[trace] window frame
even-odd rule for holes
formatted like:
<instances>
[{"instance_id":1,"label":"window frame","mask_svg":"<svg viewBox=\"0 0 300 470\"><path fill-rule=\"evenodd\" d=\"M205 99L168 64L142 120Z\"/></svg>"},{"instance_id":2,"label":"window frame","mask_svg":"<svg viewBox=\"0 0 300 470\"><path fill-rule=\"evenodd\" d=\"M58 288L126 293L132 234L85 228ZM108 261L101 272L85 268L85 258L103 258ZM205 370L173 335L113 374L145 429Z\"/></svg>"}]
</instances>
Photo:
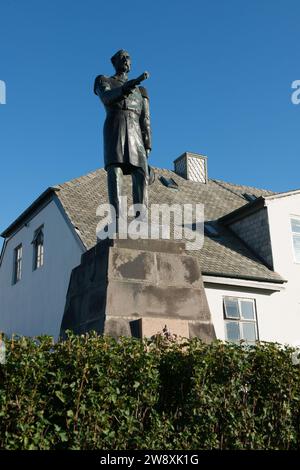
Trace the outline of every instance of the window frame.
<instances>
[{"instance_id":1,"label":"window frame","mask_svg":"<svg viewBox=\"0 0 300 470\"><path fill-rule=\"evenodd\" d=\"M225 336L225 340L233 343L238 344L242 341L250 345L255 344L259 339L259 333L257 315L256 299L247 297L240 297L228 296L224 295L223 298L223 309ZM228 339L227 334L227 323L231 323L234 322L238 323L239 328L240 340L232 340ZM238 306L239 318L227 316L226 299L232 299L238 302ZM256 337L254 341L250 341L244 338L243 331L243 323L254 324L255 330L255 335ZM253 306L254 318L250 319L245 318L242 314L241 303L246 301L247 302L251 302Z\"/></svg>"},{"instance_id":2,"label":"window frame","mask_svg":"<svg viewBox=\"0 0 300 470\"><path fill-rule=\"evenodd\" d=\"M300 238L300 232L294 232L293 229L292 224L292 220L296 220L300 222L300 216L298 215L293 215L291 214L289 218L291 235L291 242L293 254L293 260L295 264L300 264L300 259L298 260L297 261L294 245L294 235L299 236Z\"/></svg>"},{"instance_id":3,"label":"window frame","mask_svg":"<svg viewBox=\"0 0 300 470\"><path fill-rule=\"evenodd\" d=\"M169 189L179 190L178 183L171 177L166 177L162 175L159 178L160 182L166 187Z\"/></svg>"},{"instance_id":4,"label":"window frame","mask_svg":"<svg viewBox=\"0 0 300 470\"><path fill-rule=\"evenodd\" d=\"M43 267L44 265L44 225L40 225L34 232L34 236L33 239L31 243L33 246L33 262L32 266L34 272L35 271ZM38 238L41 233L42 237L42 243L38 243ZM42 247L41 254L39 251L39 247ZM37 263L39 262L40 264Z\"/></svg>"},{"instance_id":5,"label":"window frame","mask_svg":"<svg viewBox=\"0 0 300 470\"><path fill-rule=\"evenodd\" d=\"M13 277L12 281L13 285L14 285L21 281L22 277L22 273L23 255L23 247L22 243L20 243L14 248L13 263ZM21 255L19 258L19 253L21 253Z\"/></svg>"}]
</instances>

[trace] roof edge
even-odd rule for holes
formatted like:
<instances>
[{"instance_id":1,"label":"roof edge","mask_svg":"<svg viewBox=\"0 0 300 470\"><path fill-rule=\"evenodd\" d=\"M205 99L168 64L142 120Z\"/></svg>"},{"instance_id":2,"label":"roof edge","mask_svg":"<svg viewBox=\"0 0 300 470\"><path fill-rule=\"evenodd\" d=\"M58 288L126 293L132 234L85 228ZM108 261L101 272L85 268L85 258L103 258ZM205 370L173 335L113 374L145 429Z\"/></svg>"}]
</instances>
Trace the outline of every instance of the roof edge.
<instances>
[{"instance_id":1,"label":"roof edge","mask_svg":"<svg viewBox=\"0 0 300 470\"><path fill-rule=\"evenodd\" d=\"M258 191L264 193L264 195L275 195L279 193L270 189L262 188L259 187L246 184L240 184L234 183L230 181L227 181L216 178L212 178L213 181L220 184L226 189L235 191L235 189L240 190L242 187L244 192L249 192L254 191L254 192ZM228 187L222 185L230 185L233 188L226 188ZM242 198L243 196L239 193L235 193L241 195Z\"/></svg>"},{"instance_id":2,"label":"roof edge","mask_svg":"<svg viewBox=\"0 0 300 470\"><path fill-rule=\"evenodd\" d=\"M300 189L294 189L296 190L292 190L283 192L265 196L265 199L268 200L278 199L280 198L292 196L300 194Z\"/></svg>"},{"instance_id":3,"label":"roof edge","mask_svg":"<svg viewBox=\"0 0 300 470\"><path fill-rule=\"evenodd\" d=\"M230 286L234 288L259 289L265 291L277 292L281 291L285 289L284 283L281 283L269 281L270 282L251 280L246 280L245 278L241 279L229 277L216 276L208 275L204 275L202 276L204 284L208 284L223 285Z\"/></svg>"},{"instance_id":4,"label":"roof edge","mask_svg":"<svg viewBox=\"0 0 300 470\"><path fill-rule=\"evenodd\" d=\"M252 214L265 207L265 196L259 196L257 199L244 205L233 211L218 219L218 221L226 226L231 224L239 220Z\"/></svg>"},{"instance_id":5,"label":"roof edge","mask_svg":"<svg viewBox=\"0 0 300 470\"><path fill-rule=\"evenodd\" d=\"M48 187L38 198L34 200L32 204L20 214L20 216L15 219L0 235L2 238L6 238L16 231L17 228L36 210L41 204L46 202L49 198L50 201L52 195L59 191L59 187Z\"/></svg>"},{"instance_id":6,"label":"roof edge","mask_svg":"<svg viewBox=\"0 0 300 470\"><path fill-rule=\"evenodd\" d=\"M288 281L282 278L278 279L277 279L260 276L242 275L229 273L226 276L223 272L222 274L218 272L212 272L203 270L202 273L203 276L211 276L231 279L229 278L236 279L254 281L283 284L287 282ZM278 275L280 278L279 274Z\"/></svg>"}]
</instances>

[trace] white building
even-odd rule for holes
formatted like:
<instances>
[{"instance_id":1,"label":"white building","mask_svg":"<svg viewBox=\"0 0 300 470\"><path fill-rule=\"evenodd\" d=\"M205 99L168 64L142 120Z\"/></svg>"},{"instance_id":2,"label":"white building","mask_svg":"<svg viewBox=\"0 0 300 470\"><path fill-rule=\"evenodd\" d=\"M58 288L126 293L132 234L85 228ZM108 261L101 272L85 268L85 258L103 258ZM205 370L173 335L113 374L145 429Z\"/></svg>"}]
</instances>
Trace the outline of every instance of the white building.
<instances>
[{"instance_id":1,"label":"white building","mask_svg":"<svg viewBox=\"0 0 300 470\"><path fill-rule=\"evenodd\" d=\"M192 153L185 153L175 161L175 171L156 169L156 180L149 188L149 203L203 203L205 208L205 241L202 250L189 252L198 258L201 268L207 297L217 337L221 339L235 340L239 339L299 343L300 332L300 191L277 193L215 180L207 177L206 158ZM4 241L0 262L0 330L9 335L13 333L32 336L43 334L58 336L63 313L69 280L72 269L79 264L82 253L96 244L96 227L99 219L96 215L97 205L107 201L106 172L101 169L87 175L48 189L2 233ZM126 190L130 193L129 178Z\"/></svg>"}]
</instances>

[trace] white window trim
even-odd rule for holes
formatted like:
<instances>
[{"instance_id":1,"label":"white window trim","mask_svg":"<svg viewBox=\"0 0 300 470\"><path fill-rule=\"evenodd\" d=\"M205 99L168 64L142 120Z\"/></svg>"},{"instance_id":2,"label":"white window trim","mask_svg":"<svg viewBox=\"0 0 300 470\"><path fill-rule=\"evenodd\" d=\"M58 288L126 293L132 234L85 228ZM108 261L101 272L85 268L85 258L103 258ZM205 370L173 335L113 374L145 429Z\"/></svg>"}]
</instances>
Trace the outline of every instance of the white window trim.
<instances>
[{"instance_id":1,"label":"white window trim","mask_svg":"<svg viewBox=\"0 0 300 470\"><path fill-rule=\"evenodd\" d=\"M12 284L15 285L19 282L20 282L22 278L23 258L23 244L21 243L15 247L13 253L13 275ZM18 254L21 250L20 263L18 263L19 257L18 259ZM18 276L19 271L20 271L20 275L18 278ZM20 270L18 268L20 264Z\"/></svg>"},{"instance_id":2,"label":"white window trim","mask_svg":"<svg viewBox=\"0 0 300 470\"><path fill-rule=\"evenodd\" d=\"M43 268L44 264L44 224L40 226L34 231L34 235L33 240L31 243L33 246L33 262L32 264L33 272ZM43 242L41 245L37 244L36 240L37 236L41 231L43 238ZM41 253L38 257L38 250L39 246L42 246L42 255ZM38 265L37 261L40 257L42 260L42 264Z\"/></svg>"},{"instance_id":3,"label":"white window trim","mask_svg":"<svg viewBox=\"0 0 300 470\"><path fill-rule=\"evenodd\" d=\"M300 259L299 262L296 258L296 257L293 240L294 240L294 234L300 236L300 233L298 232L293 232L292 223L292 219L295 219L299 221L300 223L300 216L291 214L289 217L290 230L291 236L291 245L293 256L293 260L294 264L300 264Z\"/></svg>"},{"instance_id":4,"label":"white window trim","mask_svg":"<svg viewBox=\"0 0 300 470\"><path fill-rule=\"evenodd\" d=\"M259 341L259 337L258 322L257 315L256 300L252 298L242 297L227 296L223 296L224 321L225 341L237 343L233 341L230 341L227 337L227 333L226 324L230 322L237 322L239 326L240 337L240 341L248 341L243 338L242 329L242 323L251 323L255 325L256 340L254 341ZM227 314L226 302L225 301L226 297L228 299L233 299L238 301L238 305L240 316L240 318L228 317L226 316ZM252 302L253 306L254 315L254 319L246 319L242 316L241 301L247 301Z\"/></svg>"}]
</instances>

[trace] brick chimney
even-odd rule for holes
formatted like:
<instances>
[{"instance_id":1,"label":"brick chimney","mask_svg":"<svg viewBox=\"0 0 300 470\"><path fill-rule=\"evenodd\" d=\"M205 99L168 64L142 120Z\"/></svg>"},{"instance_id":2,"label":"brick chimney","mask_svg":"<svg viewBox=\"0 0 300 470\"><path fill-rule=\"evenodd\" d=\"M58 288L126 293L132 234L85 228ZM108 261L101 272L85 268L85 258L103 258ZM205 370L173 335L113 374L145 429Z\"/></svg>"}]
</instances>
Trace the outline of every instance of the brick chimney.
<instances>
[{"instance_id":1,"label":"brick chimney","mask_svg":"<svg viewBox=\"0 0 300 470\"><path fill-rule=\"evenodd\" d=\"M208 179L207 172L207 158L206 156L190 152L185 152L179 157L174 161L174 171L179 175L188 180L201 183L206 184Z\"/></svg>"}]
</instances>

